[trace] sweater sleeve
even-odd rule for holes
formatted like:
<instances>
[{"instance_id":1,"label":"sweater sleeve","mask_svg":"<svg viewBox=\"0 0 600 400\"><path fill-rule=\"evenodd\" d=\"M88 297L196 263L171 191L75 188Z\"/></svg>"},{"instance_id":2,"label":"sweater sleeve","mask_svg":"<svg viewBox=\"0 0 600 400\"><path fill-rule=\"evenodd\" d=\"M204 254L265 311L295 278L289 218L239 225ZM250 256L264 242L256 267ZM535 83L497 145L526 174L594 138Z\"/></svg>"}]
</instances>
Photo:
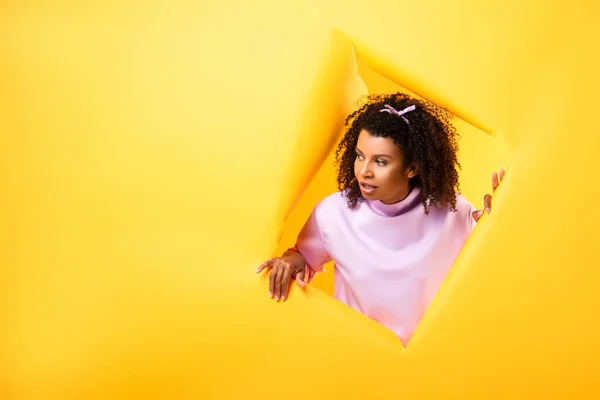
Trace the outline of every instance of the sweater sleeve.
<instances>
[{"instance_id":1,"label":"sweater sleeve","mask_svg":"<svg viewBox=\"0 0 600 400\"><path fill-rule=\"evenodd\" d=\"M288 250L296 252L302 255L307 263L306 267L305 280L310 283L316 274L324 271L323 266L332 260L326 247L320 223L319 213L320 209L318 204L311 213L307 221L298 235L295 247Z\"/></svg>"}]
</instances>

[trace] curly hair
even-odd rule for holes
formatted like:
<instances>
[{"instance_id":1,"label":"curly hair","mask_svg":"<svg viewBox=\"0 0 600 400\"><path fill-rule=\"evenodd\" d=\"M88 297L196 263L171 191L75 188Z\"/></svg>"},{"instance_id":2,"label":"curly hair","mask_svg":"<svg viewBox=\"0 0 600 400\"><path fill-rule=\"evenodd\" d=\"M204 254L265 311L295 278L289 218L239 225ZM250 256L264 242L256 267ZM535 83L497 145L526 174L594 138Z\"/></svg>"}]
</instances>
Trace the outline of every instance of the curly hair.
<instances>
[{"instance_id":1,"label":"curly hair","mask_svg":"<svg viewBox=\"0 0 600 400\"><path fill-rule=\"evenodd\" d=\"M449 122L452 117L450 113L429 102L416 99L402 93L380 95L368 95L364 103L346 118L346 132L335 153L335 163L339 169L337 181L339 190L347 197L349 208L354 208L364 200L354 173L355 153L359 135L363 129L377 137L391 138L404 154L405 166L414 165L418 168L418 174L410 180L411 187L417 186L421 189L422 202L427 215L432 204L437 208L449 207L451 211L456 211L456 195L459 191L458 172L460 168L457 158L458 147L456 130ZM407 125L399 116L379 111L387 104L399 111L414 104L417 108L404 116L410 121Z\"/></svg>"}]
</instances>

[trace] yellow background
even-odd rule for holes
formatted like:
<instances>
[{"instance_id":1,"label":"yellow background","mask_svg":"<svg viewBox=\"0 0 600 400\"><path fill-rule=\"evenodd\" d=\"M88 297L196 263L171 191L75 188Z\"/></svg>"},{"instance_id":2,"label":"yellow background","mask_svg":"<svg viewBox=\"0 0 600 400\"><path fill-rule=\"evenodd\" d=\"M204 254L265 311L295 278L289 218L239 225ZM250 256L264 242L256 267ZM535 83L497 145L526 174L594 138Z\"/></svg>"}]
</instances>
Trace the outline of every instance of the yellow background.
<instances>
[{"instance_id":1,"label":"yellow background","mask_svg":"<svg viewBox=\"0 0 600 400\"><path fill-rule=\"evenodd\" d=\"M598 6L592 1L561 3L507 1L497 4L475 1L364 2L327 0L287 3L270 0L209 2L128 0L117 2L3 2L0 10L0 399L44 399L335 398L558 398L597 397L598 333L598 224L596 164L600 147L596 132ZM268 298L266 274L258 278L253 270L289 242L313 204L334 189L330 155L348 111L367 90L388 91L397 85L454 111L461 134L462 185L465 196L479 207L493 170L511 166L494 199L493 213L481 221L407 349L402 349L392 333L330 298L327 273L304 292L294 286L288 302L276 303Z\"/></svg>"}]
</instances>

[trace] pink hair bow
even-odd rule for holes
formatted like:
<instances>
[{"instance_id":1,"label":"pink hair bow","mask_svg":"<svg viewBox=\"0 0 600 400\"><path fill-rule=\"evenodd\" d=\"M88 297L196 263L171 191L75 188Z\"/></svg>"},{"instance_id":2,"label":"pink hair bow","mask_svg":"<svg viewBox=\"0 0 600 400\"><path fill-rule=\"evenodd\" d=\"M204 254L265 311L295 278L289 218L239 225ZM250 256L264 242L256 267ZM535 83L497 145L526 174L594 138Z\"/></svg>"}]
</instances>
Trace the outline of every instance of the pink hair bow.
<instances>
[{"instance_id":1,"label":"pink hair bow","mask_svg":"<svg viewBox=\"0 0 600 400\"><path fill-rule=\"evenodd\" d=\"M380 110L380 112L386 112L399 116L408 124L409 122L405 116L404 118L404 114L415 110L417 106L413 105L412 105L400 111L397 110L387 104L385 104L385 108Z\"/></svg>"}]
</instances>

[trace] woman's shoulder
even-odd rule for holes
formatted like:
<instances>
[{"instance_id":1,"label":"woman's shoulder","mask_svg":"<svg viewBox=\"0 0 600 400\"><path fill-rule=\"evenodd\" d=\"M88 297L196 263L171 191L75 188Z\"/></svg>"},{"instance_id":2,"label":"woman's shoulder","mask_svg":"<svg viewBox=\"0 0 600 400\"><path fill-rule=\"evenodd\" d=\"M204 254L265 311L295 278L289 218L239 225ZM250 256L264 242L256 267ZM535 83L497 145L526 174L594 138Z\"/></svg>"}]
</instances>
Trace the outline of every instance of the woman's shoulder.
<instances>
[{"instance_id":1,"label":"woman's shoulder","mask_svg":"<svg viewBox=\"0 0 600 400\"><path fill-rule=\"evenodd\" d=\"M315 210L321 211L329 213L335 211L343 211L348 209L347 200L343 192L338 191L328 195L317 203Z\"/></svg>"},{"instance_id":2,"label":"woman's shoulder","mask_svg":"<svg viewBox=\"0 0 600 400\"><path fill-rule=\"evenodd\" d=\"M474 220L471 214L477 209L462 195L458 193L456 195L456 203L455 210L449 213L453 215L453 220L457 221L458 225L466 224L466 230L471 231L474 225Z\"/></svg>"},{"instance_id":3,"label":"woman's shoulder","mask_svg":"<svg viewBox=\"0 0 600 400\"><path fill-rule=\"evenodd\" d=\"M472 214L475 209L473 205L462 195L460 193L456 193L456 200L454 209L448 205L441 207L430 207L430 215L434 215L434 219L440 219L446 221L446 223L460 230L464 229L470 232L474 225L474 221Z\"/></svg>"},{"instance_id":4,"label":"woman's shoulder","mask_svg":"<svg viewBox=\"0 0 600 400\"><path fill-rule=\"evenodd\" d=\"M361 208L359 203L356 207L352 208L349 207L348 198L345 194L345 192L338 192L340 191L330 194L325 197L316 204L313 210L313 213L317 220L321 222L330 221L328 222L343 220L350 218Z\"/></svg>"},{"instance_id":5,"label":"woman's shoulder","mask_svg":"<svg viewBox=\"0 0 600 400\"><path fill-rule=\"evenodd\" d=\"M476 209L474 207L462 194L458 193L456 195L456 207L457 211L461 211L470 213Z\"/></svg>"},{"instance_id":6,"label":"woman's shoulder","mask_svg":"<svg viewBox=\"0 0 600 400\"><path fill-rule=\"evenodd\" d=\"M437 213L439 215L445 215L449 217L461 218L465 216L470 215L475 209L473 205L462 195L460 193L456 193L455 204L454 210L450 205L440 207L438 206L431 206L430 210Z\"/></svg>"},{"instance_id":7,"label":"woman's shoulder","mask_svg":"<svg viewBox=\"0 0 600 400\"><path fill-rule=\"evenodd\" d=\"M320 231L327 231L333 226L339 226L354 218L354 214L359 207L351 209L348 204L348 199L343 192L334 192L321 199L314 207L308 220L320 227Z\"/></svg>"}]
</instances>

